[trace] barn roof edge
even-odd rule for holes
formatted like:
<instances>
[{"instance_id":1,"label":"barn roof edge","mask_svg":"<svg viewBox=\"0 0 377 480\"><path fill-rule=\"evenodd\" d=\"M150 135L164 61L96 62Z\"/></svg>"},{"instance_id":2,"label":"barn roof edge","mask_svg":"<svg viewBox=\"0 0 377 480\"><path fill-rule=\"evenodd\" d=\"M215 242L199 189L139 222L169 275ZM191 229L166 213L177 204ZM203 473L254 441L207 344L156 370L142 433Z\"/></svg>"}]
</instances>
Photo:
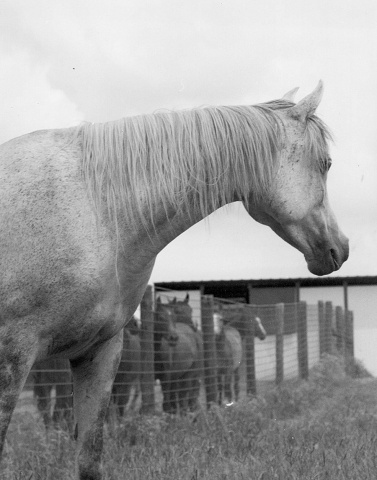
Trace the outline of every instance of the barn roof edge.
<instances>
[{"instance_id":1,"label":"barn roof edge","mask_svg":"<svg viewBox=\"0 0 377 480\"><path fill-rule=\"evenodd\" d=\"M284 287L297 287L298 284L301 287L336 286L341 286L345 284L350 286L367 285L377 285L377 276L346 276L344 277L307 277L268 279L249 279L227 280L200 280L184 281L162 282L155 282L154 285L157 288L173 290L197 290L202 286L214 287L229 286L251 286L251 288Z\"/></svg>"}]
</instances>

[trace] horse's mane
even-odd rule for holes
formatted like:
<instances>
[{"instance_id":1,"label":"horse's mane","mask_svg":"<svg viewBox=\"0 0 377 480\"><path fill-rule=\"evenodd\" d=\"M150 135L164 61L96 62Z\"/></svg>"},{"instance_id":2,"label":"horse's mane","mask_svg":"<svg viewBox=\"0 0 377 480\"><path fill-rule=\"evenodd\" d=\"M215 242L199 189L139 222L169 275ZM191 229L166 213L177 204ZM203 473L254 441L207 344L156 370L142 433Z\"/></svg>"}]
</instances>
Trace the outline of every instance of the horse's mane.
<instances>
[{"instance_id":1,"label":"horse's mane","mask_svg":"<svg viewBox=\"0 0 377 480\"><path fill-rule=\"evenodd\" d=\"M281 145L284 127L277 111L294 105L284 100L252 106L235 106L207 107L181 111L164 112L124 118L120 120L101 124L84 124L77 128L81 138L83 151L83 170L90 196L98 211L104 203L117 223L121 214L132 225L150 225L161 206L168 212L172 209L185 212L196 211L204 217L221 206L237 199L244 200L253 195L256 199L263 194L270 183L276 167L277 152ZM324 124L315 116L307 120L307 146L314 152L316 157L321 158L327 150L326 140L331 137Z\"/></svg>"}]
</instances>

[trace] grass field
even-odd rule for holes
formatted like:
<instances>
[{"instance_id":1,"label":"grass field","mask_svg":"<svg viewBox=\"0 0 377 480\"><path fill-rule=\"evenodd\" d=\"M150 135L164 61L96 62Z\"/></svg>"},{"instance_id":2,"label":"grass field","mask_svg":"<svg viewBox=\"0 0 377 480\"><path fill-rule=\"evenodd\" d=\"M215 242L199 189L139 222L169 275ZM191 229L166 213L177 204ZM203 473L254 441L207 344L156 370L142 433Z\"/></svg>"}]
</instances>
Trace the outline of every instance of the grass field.
<instances>
[{"instance_id":1,"label":"grass field","mask_svg":"<svg viewBox=\"0 0 377 480\"><path fill-rule=\"evenodd\" d=\"M118 425L107 426L105 435L104 479L110 480L195 480L199 479L218 480L249 480L298 479L309 480L336 479L364 480L377 478L377 380L371 378L353 379L345 376L342 362L335 357L328 356L312 371L308 382L296 381L270 390L263 395L227 408L213 407L208 413L200 412L194 417L178 418L161 414L152 416L138 416L126 418ZM74 478L74 443L64 430L52 430L46 433L42 423L32 413L18 413L13 420L8 435L0 478L4 480L69 480Z\"/></svg>"}]
</instances>

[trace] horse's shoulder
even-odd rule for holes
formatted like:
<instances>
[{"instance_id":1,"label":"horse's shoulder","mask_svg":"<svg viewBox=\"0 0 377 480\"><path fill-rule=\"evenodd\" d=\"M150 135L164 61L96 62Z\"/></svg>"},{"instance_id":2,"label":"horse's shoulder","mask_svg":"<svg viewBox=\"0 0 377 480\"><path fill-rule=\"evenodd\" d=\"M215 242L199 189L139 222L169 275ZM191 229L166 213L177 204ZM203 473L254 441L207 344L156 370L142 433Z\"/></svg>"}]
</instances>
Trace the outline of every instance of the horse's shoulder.
<instances>
[{"instance_id":1,"label":"horse's shoulder","mask_svg":"<svg viewBox=\"0 0 377 480\"><path fill-rule=\"evenodd\" d=\"M195 334L196 330L194 325L184 322L176 322L176 328L179 334L181 332L183 333L192 335Z\"/></svg>"},{"instance_id":2,"label":"horse's shoulder","mask_svg":"<svg viewBox=\"0 0 377 480\"><path fill-rule=\"evenodd\" d=\"M224 332L226 337L237 337L241 338L241 335L239 331L234 327L230 325L226 325L224 328Z\"/></svg>"},{"instance_id":3,"label":"horse's shoulder","mask_svg":"<svg viewBox=\"0 0 377 480\"><path fill-rule=\"evenodd\" d=\"M197 351L201 349L202 341L202 334L197 330L188 324L184 323L177 322L176 327L179 339L178 344L178 348L189 348L193 351Z\"/></svg>"}]
</instances>

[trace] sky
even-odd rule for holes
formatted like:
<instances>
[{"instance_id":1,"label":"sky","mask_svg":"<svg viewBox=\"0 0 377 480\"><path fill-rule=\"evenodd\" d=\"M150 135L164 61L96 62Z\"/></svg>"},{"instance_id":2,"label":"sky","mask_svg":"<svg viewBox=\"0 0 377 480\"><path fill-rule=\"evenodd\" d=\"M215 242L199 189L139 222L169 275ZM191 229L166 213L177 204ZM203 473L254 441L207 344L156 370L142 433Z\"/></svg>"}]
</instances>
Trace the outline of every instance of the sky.
<instances>
[{"instance_id":1,"label":"sky","mask_svg":"<svg viewBox=\"0 0 377 480\"><path fill-rule=\"evenodd\" d=\"M205 0L66 0L62 2L47 0L3 0L0 4L0 88L1 94L0 143L37 129L69 127L84 121L102 122L161 109L177 109L208 105L254 104L279 98L294 87L299 87L297 100L310 93L322 78L325 86L324 96L317 112L334 133L335 143L330 147L333 162L328 181L330 202L342 229L350 240L350 259L335 276L377 275L377 41L377 3L373 0L339 1ZM158 257L150 282L198 280L305 277L311 276L302 255L286 244L270 230L251 219L239 203L218 211L183 234L164 249Z\"/></svg>"}]
</instances>

